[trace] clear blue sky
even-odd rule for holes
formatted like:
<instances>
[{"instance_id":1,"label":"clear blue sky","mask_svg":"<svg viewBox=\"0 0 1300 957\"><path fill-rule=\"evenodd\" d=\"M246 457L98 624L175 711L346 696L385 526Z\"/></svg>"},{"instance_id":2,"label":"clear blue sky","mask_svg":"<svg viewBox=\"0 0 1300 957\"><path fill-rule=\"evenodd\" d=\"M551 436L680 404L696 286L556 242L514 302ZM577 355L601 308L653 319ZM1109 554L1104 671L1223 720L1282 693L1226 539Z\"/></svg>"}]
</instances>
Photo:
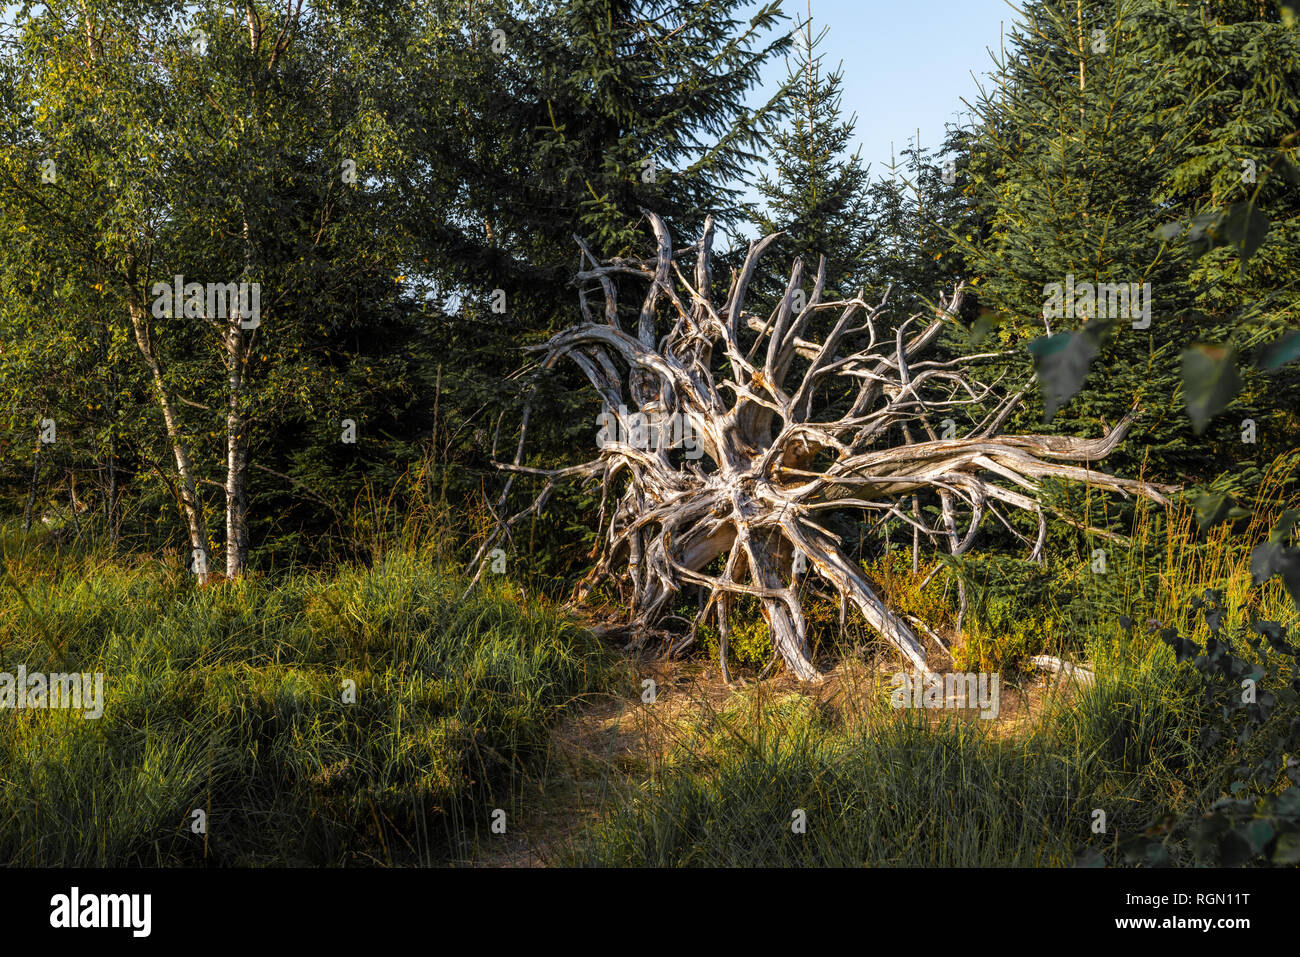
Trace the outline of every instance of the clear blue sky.
<instances>
[{"instance_id":1,"label":"clear blue sky","mask_svg":"<svg viewBox=\"0 0 1300 957\"><path fill-rule=\"evenodd\" d=\"M843 63L842 108L846 116L856 113L857 135L863 161L870 164L873 177L885 175L893 141L895 150L904 148L920 128L921 145L934 151L941 145L945 122L957 122L963 96L974 102L977 87L971 73L983 81L994 66L988 51L997 52L1004 22L1008 32L1018 17L1018 8L999 0L811 0L814 35L823 27L830 28L820 47L827 71ZM783 0L783 12L802 21L807 17L808 0ZM787 75L783 62L772 71L772 83Z\"/></svg>"}]
</instances>

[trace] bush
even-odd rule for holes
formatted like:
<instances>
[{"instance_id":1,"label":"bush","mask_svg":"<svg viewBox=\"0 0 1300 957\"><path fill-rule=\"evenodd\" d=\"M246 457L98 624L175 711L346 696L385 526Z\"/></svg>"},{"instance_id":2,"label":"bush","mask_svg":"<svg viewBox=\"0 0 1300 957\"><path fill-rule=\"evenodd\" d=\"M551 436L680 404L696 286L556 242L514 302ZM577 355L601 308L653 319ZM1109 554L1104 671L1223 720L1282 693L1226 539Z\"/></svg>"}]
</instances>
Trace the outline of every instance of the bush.
<instances>
[{"instance_id":1,"label":"bush","mask_svg":"<svg viewBox=\"0 0 1300 957\"><path fill-rule=\"evenodd\" d=\"M1282 865L1300 864L1300 759L1293 753L1300 736L1300 657L1283 624L1247 616L1245 607L1237 609L1242 616L1232 628L1223 591L1207 589L1203 596L1193 598L1189 605L1201 614L1209 634L1203 647L1171 625L1159 633L1180 664L1190 662L1196 673L1195 684L1201 692L1200 724L1193 737L1209 768L1205 790L1220 795L1206 808L1202 800L1181 818L1158 821L1139 833L1123 835L1109 846L1081 848L1080 864L1097 865L1110 861L1157 866L1191 862L1216 866L1239 866L1246 863Z\"/></svg>"}]
</instances>

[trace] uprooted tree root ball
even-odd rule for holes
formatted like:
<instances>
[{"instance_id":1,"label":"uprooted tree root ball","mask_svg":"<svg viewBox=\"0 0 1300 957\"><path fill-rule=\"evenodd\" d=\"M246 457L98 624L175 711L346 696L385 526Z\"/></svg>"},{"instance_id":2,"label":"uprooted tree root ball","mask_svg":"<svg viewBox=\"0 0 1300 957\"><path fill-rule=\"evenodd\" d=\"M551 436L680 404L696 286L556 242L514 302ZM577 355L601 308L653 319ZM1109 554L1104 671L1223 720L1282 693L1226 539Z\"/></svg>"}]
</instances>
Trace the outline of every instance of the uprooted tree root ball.
<instances>
[{"instance_id":1,"label":"uprooted tree root ball","mask_svg":"<svg viewBox=\"0 0 1300 957\"><path fill-rule=\"evenodd\" d=\"M1000 434L999 429L1029 387L997 395L998 382L981 382L975 371L996 353L925 359L962 302L963 287L889 331L879 328L887 303L824 299L825 259L821 258L810 298L803 295L804 264L796 258L782 298L765 320L745 310L746 291L773 234L753 243L720 304L714 299L711 217L698 242L677 252L660 216L646 212L659 246L655 260L598 260L579 238L585 267L577 275L582 322L537 347L544 373L566 358L577 364L603 401L608 436L593 462L547 471L521 465L528 420L526 409L514 462L497 464L510 475L498 506L503 517L475 558L479 573L491 548L522 518L540 512L559 480L598 481L602 487L598 563L576 591L579 601L606 579L628 588L628 626L649 633L659 626L681 589L694 585L704 592L692 632L715 613L724 674L731 601L744 594L756 597L785 666L804 681L820 677L809 655L798 581L804 568L816 573L838 597L843 611L851 606L914 667L928 674L926 651L913 626L885 602L823 518L838 510L860 510L904 522L929 543L959 556L974 546L982 520L990 515L1018 534L1004 513L1017 508L1037 515L1039 531L1029 554L1040 559L1048 531L1037 480L1051 476L1164 503L1168 487L1112 476L1090 467L1117 447L1132 422L1131 414L1100 439ZM644 423L669 419L696 438L704 458L692 462L662 429L651 443L627 439L648 434ZM543 490L529 506L506 519L504 506L516 475L544 478ZM633 329L619 311L619 279L649 280ZM945 420L990 403L993 408L963 437L941 438ZM603 314L593 314L586 287L598 283L604 296ZM941 522L927 522L922 503L937 504ZM685 256L695 259L690 279L679 265ZM706 569L725 554L721 572Z\"/></svg>"}]
</instances>

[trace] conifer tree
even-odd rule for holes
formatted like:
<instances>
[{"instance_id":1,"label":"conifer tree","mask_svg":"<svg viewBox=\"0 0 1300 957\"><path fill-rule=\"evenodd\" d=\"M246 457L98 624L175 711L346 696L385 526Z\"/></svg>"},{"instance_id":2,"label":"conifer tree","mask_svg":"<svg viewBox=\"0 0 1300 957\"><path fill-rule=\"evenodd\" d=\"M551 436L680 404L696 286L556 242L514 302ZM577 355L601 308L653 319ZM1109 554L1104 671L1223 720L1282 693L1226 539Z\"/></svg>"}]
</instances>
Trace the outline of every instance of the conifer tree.
<instances>
[{"instance_id":1,"label":"conifer tree","mask_svg":"<svg viewBox=\"0 0 1300 957\"><path fill-rule=\"evenodd\" d=\"M1189 245L1172 241L1169 223L1185 222L1240 195L1241 157L1254 158L1263 170L1296 117L1295 35L1257 4L1206 4L1194 10L1164 0L1039 0L1025 7L1025 20L1008 37L1006 56L995 74L997 87L977 101L978 127L962 160L964 184L985 227L969 241L960 237L982 305L1002 318L994 341L1017 350L1022 373L1035 364L1044 391L1025 406L1016 427L1029 429L1054 413L1064 417L1064 427L1097 434L1137 403L1145 409L1120 466L1134 469L1146 455L1161 477L1191 483L1212 473L1228 450L1241 459L1242 445L1226 421L1216 441L1201 441L1185 412L1180 354L1201 341L1257 345L1280 318L1254 325L1242 307L1269 284L1242 285L1229 247L1197 267ZM1082 293L1107 282L1138 289L1144 301L1120 316ZM1046 287L1053 283L1080 291L1063 315L1053 315ZM1279 256L1287 227L1276 226L1260 256ZM1294 220L1294 196L1277 207L1279 221ZM1270 188L1274 201L1285 189L1280 176Z\"/></svg>"},{"instance_id":2,"label":"conifer tree","mask_svg":"<svg viewBox=\"0 0 1300 957\"><path fill-rule=\"evenodd\" d=\"M578 236L596 257L653 255L641 209L661 214L678 235L697 235L707 214L716 216L721 251L725 233L743 222L745 181L760 156L764 123L785 109L780 90L769 103L753 102L765 65L793 43L776 1L752 10L740 0L680 3L667 0L574 0L568 3L495 1L447 11L451 23L429 22L429 55L411 64L412 100L390 106L408 131L408 172L394 185L394 206L402 209L419 267L461 300L459 312L438 321L446 345L440 416L459 438L463 477L475 493L494 471L487 463L498 424L517 416L535 381L519 373L529 362L520 348L575 319L574 271L581 266ZM570 455L594 442L594 412L574 383L559 377L540 387L532 430L539 447ZM597 505L576 499L552 506L577 511Z\"/></svg>"},{"instance_id":3,"label":"conifer tree","mask_svg":"<svg viewBox=\"0 0 1300 957\"><path fill-rule=\"evenodd\" d=\"M802 258L809 273L815 271L820 256L826 256L826 289L848 294L855 279L860 279L867 250L869 168L862 164L859 152L848 154L855 127L856 117L843 118L841 109L843 66L827 73L823 64L825 54L819 51L828 28L814 32L810 3L807 17L797 31L793 59L787 59L787 117L770 131L771 169L763 173L755 184L764 204L752 207L751 218L761 236L777 232L785 234L776 244L781 254L768 257L777 262L789 262L795 255ZM754 287L757 297L779 294L788 277L777 275L769 268L756 277Z\"/></svg>"},{"instance_id":4,"label":"conifer tree","mask_svg":"<svg viewBox=\"0 0 1300 957\"><path fill-rule=\"evenodd\" d=\"M578 252L573 235L582 236L597 256L647 254L641 208L652 209L681 231L697 231L710 212L724 229L741 222L744 180L759 158L763 122L781 110L781 96L755 109L749 102L767 61L791 45L776 1L742 18L742 0L682 3L665 0L583 0L525 3L498 0L463 13L459 30L444 30L431 40L448 52L425 61L432 74L417 85L422 102L394 107L413 123L414 148L432 173L403 189L426 190L413 228L421 229L444 282L476 291L505 290L512 320L543 330L571 300L569 283ZM440 103L457 97L459 123L448 131L423 117L438 117ZM454 207L445 204L448 191L457 195Z\"/></svg>"},{"instance_id":5,"label":"conifer tree","mask_svg":"<svg viewBox=\"0 0 1300 957\"><path fill-rule=\"evenodd\" d=\"M873 181L868 189L869 224L867 231L867 250L861 280L876 298L890 290L890 314L900 318L911 314L938 289L948 287L965 276L960 250L954 250L948 236L959 227L964 208L945 169L934 162L928 150L919 144L919 132L900 155L892 155L885 174Z\"/></svg>"}]
</instances>

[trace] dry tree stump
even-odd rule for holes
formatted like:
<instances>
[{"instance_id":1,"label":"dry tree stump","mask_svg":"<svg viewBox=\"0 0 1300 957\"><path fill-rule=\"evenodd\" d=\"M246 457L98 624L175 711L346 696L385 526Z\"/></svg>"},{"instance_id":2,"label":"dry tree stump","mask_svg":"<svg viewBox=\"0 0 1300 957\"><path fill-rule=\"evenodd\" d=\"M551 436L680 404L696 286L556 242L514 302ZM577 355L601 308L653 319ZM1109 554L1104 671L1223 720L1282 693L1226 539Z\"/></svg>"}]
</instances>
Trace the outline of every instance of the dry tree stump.
<instances>
[{"instance_id":1,"label":"dry tree stump","mask_svg":"<svg viewBox=\"0 0 1300 957\"><path fill-rule=\"evenodd\" d=\"M514 462L496 464L510 475L496 508L501 518L476 555L476 581L490 551L518 520L540 513L558 481L585 480L602 485L597 564L576 591L579 602L600 582L613 579L627 589L627 627L657 635L677 593L689 585L704 590L691 633L715 613L725 675L729 603L745 594L758 600L783 663L803 681L821 677L810 657L797 574L802 567L821 578L845 608L852 607L915 668L930 674L925 648L906 618L890 609L822 517L837 510L854 510L912 527L914 549L922 539L957 556L972 548L982 521L994 517L1020 537L1003 512L1022 509L1038 516L1037 540L1024 538L1032 558L1041 559L1047 528L1036 480L1052 476L1164 503L1168 488L1097 472L1088 464L1105 458L1126 435L1131 414L1101 439L1000 434L1000 427L1028 389L1001 395L974 373L995 352L943 360L924 358L962 303L962 283L928 315L919 312L889 331L879 328L886 303L824 299L824 257L805 301L803 263L796 258L781 300L765 319L746 311L746 293L759 261L776 236L756 240L718 303L712 273L713 220L710 216L697 243L676 252L662 218L645 211L658 243L655 259L598 261L579 237L583 266L576 275L582 321L534 348L543 373L566 359L578 365L603 403L608 436L594 461L549 471L521 465L530 409L525 408ZM650 443L624 441L669 417L685 425L704 453L693 461L663 431ZM508 517L504 506L519 474L543 478L543 489L528 507ZM983 412L980 422L961 438L941 438L935 425L971 409ZM619 284L629 278L649 285L635 315L619 315ZM921 500L937 505L940 521L926 522ZM603 293L603 311L594 314L588 291ZM689 277L680 263L693 258Z\"/></svg>"}]
</instances>

